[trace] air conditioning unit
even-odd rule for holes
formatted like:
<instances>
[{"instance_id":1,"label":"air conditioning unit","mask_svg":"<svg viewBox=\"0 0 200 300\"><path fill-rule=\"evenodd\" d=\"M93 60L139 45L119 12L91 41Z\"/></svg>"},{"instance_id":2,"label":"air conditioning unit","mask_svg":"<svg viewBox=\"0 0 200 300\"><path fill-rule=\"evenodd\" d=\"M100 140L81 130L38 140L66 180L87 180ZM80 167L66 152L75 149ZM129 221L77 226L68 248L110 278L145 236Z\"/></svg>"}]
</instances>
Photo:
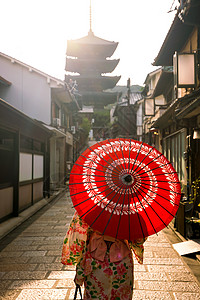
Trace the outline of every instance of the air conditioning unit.
<instances>
[{"instance_id":1,"label":"air conditioning unit","mask_svg":"<svg viewBox=\"0 0 200 300\"><path fill-rule=\"evenodd\" d=\"M71 126L71 130L72 134L75 134L76 132L76 127L75 126Z\"/></svg>"},{"instance_id":2,"label":"air conditioning unit","mask_svg":"<svg viewBox=\"0 0 200 300\"><path fill-rule=\"evenodd\" d=\"M53 118L53 126L56 126L57 127L61 125L60 119L58 118Z\"/></svg>"}]
</instances>

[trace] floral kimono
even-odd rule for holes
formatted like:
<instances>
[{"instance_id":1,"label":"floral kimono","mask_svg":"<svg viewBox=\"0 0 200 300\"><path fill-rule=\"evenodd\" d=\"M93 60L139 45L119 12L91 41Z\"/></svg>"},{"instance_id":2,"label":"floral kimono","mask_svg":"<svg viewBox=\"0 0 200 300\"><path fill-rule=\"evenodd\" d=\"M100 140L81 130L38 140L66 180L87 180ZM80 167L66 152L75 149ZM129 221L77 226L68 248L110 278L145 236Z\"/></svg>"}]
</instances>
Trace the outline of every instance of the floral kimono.
<instances>
[{"instance_id":1,"label":"floral kimono","mask_svg":"<svg viewBox=\"0 0 200 300\"><path fill-rule=\"evenodd\" d=\"M76 270L75 283L81 285L84 283L85 290L84 295L84 299L93 299L118 300L132 299L133 285L133 264L132 251L133 251L139 263L143 263L143 255L144 249L143 244L145 239L138 240L134 243L126 240L119 240L106 236L94 231L75 213L63 243L62 256L61 262L65 265L76 265Z\"/></svg>"}]
</instances>

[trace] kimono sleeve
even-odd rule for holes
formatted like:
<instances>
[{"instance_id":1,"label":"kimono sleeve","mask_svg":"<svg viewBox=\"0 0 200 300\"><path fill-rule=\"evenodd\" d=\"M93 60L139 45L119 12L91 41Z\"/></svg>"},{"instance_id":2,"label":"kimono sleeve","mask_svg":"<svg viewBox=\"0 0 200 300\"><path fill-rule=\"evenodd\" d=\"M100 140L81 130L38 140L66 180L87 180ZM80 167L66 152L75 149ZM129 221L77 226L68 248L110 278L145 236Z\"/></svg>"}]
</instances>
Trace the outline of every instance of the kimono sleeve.
<instances>
[{"instance_id":1,"label":"kimono sleeve","mask_svg":"<svg viewBox=\"0 0 200 300\"><path fill-rule=\"evenodd\" d=\"M63 242L62 253L61 263L65 265L75 265L79 262L86 247L86 244L89 226L79 217L77 213L76 212L71 222Z\"/></svg>"},{"instance_id":2,"label":"kimono sleeve","mask_svg":"<svg viewBox=\"0 0 200 300\"><path fill-rule=\"evenodd\" d=\"M129 246L132 251L133 251L138 262L141 264L143 263L144 246L144 242L146 241L146 238L141 238L143 239L139 239L133 242L129 242Z\"/></svg>"}]
</instances>

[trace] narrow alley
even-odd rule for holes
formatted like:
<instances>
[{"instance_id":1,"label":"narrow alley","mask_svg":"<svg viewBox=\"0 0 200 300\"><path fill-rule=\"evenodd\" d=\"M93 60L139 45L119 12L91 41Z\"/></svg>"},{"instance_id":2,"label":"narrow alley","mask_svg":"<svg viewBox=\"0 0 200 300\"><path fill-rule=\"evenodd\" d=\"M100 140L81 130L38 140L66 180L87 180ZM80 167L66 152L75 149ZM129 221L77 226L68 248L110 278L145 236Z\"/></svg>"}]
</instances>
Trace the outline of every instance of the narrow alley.
<instances>
[{"instance_id":1,"label":"narrow alley","mask_svg":"<svg viewBox=\"0 0 200 300\"><path fill-rule=\"evenodd\" d=\"M75 272L74 267L64 266L60 263L63 238L74 212L68 192L57 198L47 205L4 238L1 242L0 263L0 299L11 300L11 299L24 300L57 299L61 300L68 299L73 299L74 293L74 285L73 280ZM133 299L138 300L148 299L163 300L161 299L193 300L200 299L200 286L196 278L184 261L173 248L166 234L163 231L156 235L149 237L145 244L145 255L144 264L140 265L135 261L135 279Z\"/></svg>"}]
</instances>

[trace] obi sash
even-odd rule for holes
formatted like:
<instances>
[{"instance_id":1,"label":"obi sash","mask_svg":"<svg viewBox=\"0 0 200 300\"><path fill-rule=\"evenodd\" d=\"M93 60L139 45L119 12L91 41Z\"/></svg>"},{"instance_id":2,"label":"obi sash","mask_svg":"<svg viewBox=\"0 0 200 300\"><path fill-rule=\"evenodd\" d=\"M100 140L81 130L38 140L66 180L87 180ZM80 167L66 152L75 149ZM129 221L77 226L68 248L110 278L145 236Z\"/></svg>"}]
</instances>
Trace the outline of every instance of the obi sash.
<instances>
[{"instance_id":1,"label":"obi sash","mask_svg":"<svg viewBox=\"0 0 200 300\"><path fill-rule=\"evenodd\" d=\"M121 240L116 239L108 236L102 235L96 232L94 232L90 238L89 243L89 250L93 258L101 261L105 261L104 260L107 250L107 246L106 241L112 242L110 248L109 252L110 262L118 262L124 259L131 251L128 245L128 242Z\"/></svg>"}]
</instances>

